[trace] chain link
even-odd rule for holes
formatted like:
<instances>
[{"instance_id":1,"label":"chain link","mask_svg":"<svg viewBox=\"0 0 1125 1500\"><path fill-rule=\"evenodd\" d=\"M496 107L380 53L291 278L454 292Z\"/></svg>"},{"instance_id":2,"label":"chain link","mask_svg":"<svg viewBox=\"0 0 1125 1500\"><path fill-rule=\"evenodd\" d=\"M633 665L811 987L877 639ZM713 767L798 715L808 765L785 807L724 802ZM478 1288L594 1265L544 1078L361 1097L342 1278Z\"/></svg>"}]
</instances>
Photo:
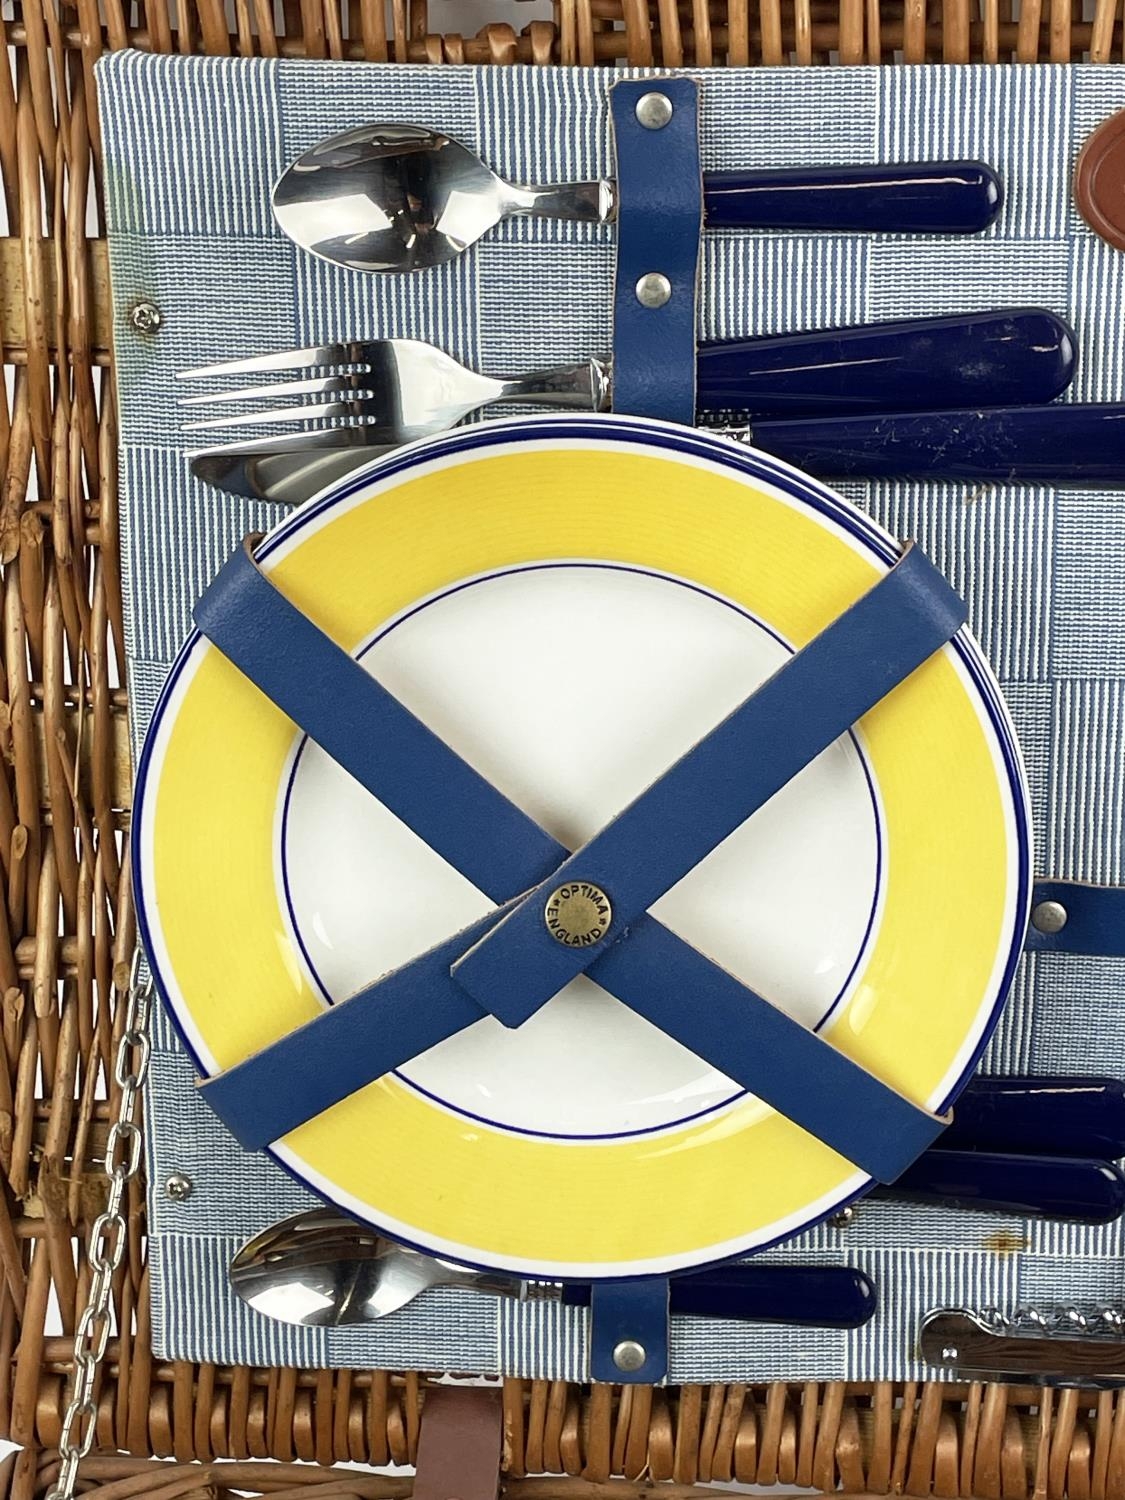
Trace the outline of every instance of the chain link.
<instances>
[{"instance_id":1,"label":"chain link","mask_svg":"<svg viewBox=\"0 0 1125 1500\"><path fill-rule=\"evenodd\" d=\"M141 1092L147 1075L151 1053L149 1022L153 990L152 976L142 974L140 949L134 953L130 972L125 1025L114 1058L114 1078L121 1091L119 1109L108 1134L105 1165L109 1180L106 1207L91 1227L86 1253L92 1278L87 1303L77 1322L73 1352L73 1383L59 1443L60 1473L44 1500L73 1500L79 1463L89 1453L95 1441L97 1412L94 1396L95 1380L108 1345L111 1323L112 1281L126 1254L128 1235L125 1200L128 1185L139 1173L142 1156L142 1134L138 1118Z\"/></svg>"}]
</instances>

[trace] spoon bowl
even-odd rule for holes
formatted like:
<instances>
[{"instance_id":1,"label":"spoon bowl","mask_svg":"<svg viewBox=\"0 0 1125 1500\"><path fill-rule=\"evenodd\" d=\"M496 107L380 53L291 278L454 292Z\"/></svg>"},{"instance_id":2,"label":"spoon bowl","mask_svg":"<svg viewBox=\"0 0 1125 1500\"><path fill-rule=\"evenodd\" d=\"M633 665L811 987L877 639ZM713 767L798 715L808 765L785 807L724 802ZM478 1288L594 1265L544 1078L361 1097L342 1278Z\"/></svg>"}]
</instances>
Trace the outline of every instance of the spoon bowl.
<instances>
[{"instance_id":1,"label":"spoon bowl","mask_svg":"<svg viewBox=\"0 0 1125 1500\"><path fill-rule=\"evenodd\" d=\"M229 1280L234 1291L254 1310L283 1322L314 1327L339 1327L376 1321L404 1307L431 1286L463 1286L482 1291L520 1296L519 1280L471 1270L404 1247L331 1210L313 1210L275 1224L243 1245L230 1265Z\"/></svg>"},{"instance_id":2,"label":"spoon bowl","mask_svg":"<svg viewBox=\"0 0 1125 1500\"><path fill-rule=\"evenodd\" d=\"M448 263L512 213L550 211L545 200L566 201L566 216L593 219L608 216L609 203L602 184L578 184L569 189L525 189L511 185L493 173L478 156L455 139L423 126L377 123L359 127L315 145L288 168L273 190L273 212L282 230L299 245L320 258L361 272L413 272ZM599 214L599 200L605 198L606 214Z\"/></svg>"}]
</instances>

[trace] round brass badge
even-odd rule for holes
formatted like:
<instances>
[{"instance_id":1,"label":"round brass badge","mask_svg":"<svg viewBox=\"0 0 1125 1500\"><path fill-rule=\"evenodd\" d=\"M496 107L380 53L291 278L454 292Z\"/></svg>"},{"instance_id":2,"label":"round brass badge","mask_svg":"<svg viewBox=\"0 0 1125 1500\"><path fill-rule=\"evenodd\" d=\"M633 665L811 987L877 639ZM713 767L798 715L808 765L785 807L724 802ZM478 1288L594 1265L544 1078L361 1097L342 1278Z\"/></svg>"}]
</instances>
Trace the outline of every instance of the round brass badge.
<instances>
[{"instance_id":1,"label":"round brass badge","mask_svg":"<svg viewBox=\"0 0 1125 1500\"><path fill-rule=\"evenodd\" d=\"M585 947L593 945L605 935L612 920L612 907L606 894L598 887L588 882L575 881L561 886L551 894L545 908L545 920L548 931L559 942L568 947Z\"/></svg>"}]
</instances>

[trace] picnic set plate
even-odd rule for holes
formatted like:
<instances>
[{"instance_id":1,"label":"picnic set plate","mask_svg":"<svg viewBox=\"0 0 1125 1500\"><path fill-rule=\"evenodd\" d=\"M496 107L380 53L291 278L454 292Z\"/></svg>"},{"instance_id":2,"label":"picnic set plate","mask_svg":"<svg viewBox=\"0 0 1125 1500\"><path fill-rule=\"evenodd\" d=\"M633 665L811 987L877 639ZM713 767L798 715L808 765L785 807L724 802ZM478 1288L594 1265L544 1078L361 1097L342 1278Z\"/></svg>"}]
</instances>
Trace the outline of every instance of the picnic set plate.
<instances>
[{"instance_id":1,"label":"picnic set plate","mask_svg":"<svg viewBox=\"0 0 1125 1500\"><path fill-rule=\"evenodd\" d=\"M328 490L281 525L255 553L270 581L484 777L568 848L577 848L893 567L901 547L857 509L816 481L731 439L639 419L588 417L495 422L408 448ZM276 1159L330 1202L400 1239L452 1259L534 1275L597 1279L669 1272L760 1249L823 1218L870 1186L870 1177L580 975L516 1030L488 1016L274 1142ZM1003 1004L1026 931L1030 858L1026 793L1017 742L991 671L964 628L659 899L651 914L709 958L921 1107L940 1113L971 1074ZM494 909L494 903L328 757L197 631L184 646L160 699L139 769L134 850L139 920L158 983L202 1075L218 1075Z\"/></svg>"}]
</instances>

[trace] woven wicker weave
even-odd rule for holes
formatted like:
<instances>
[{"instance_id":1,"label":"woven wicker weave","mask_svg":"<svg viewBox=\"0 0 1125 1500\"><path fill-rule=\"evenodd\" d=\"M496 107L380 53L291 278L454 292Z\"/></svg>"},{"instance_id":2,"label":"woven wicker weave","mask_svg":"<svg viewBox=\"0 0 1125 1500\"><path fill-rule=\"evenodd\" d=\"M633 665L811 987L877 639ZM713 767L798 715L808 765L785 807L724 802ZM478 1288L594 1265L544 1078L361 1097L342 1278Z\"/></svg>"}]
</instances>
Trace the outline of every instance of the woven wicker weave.
<instances>
[{"instance_id":1,"label":"woven wicker weave","mask_svg":"<svg viewBox=\"0 0 1125 1500\"><path fill-rule=\"evenodd\" d=\"M1017 21L1009 0L841 0L557 0L554 22L489 26L473 39L431 33L425 0L340 0L144 0L143 7L118 0L15 0L15 19L0 22L11 66L0 66L0 159L9 235L0 239L0 342L10 387L0 406L0 652L0 857L4 918L0 918L0 1345L0 1431L24 1446L0 1467L0 1492L21 1498L44 1493L55 1476L71 1339L44 1334L52 1291L70 1335L87 1283L78 1251L106 1196L100 1164L115 1087L108 1062L135 928L120 844L130 805L122 645L113 393L107 378L110 326L104 242L86 235L101 167L90 67L102 51L130 46L167 51L457 62L732 64L815 62L1109 60L1122 57L1118 0L1094 0L1092 21L1063 0L1023 0ZM653 1480L674 1500L699 1481L746 1481L852 1492L1125 1500L1125 1395L1047 1394L1014 1387L792 1385L624 1390L512 1381L506 1386L508 1493L523 1500L642 1495ZM407 1462L414 1452L426 1381L410 1375L157 1364L150 1349L142 1193L132 1186L130 1246L115 1287L116 1325L99 1391L98 1450L83 1466L80 1487L104 1500L134 1495L221 1497L240 1491L398 1500L410 1483L293 1466L294 1460ZM522 1478L543 1472L569 1475L565 1481ZM216 1457L237 1465L200 1468Z\"/></svg>"}]
</instances>

